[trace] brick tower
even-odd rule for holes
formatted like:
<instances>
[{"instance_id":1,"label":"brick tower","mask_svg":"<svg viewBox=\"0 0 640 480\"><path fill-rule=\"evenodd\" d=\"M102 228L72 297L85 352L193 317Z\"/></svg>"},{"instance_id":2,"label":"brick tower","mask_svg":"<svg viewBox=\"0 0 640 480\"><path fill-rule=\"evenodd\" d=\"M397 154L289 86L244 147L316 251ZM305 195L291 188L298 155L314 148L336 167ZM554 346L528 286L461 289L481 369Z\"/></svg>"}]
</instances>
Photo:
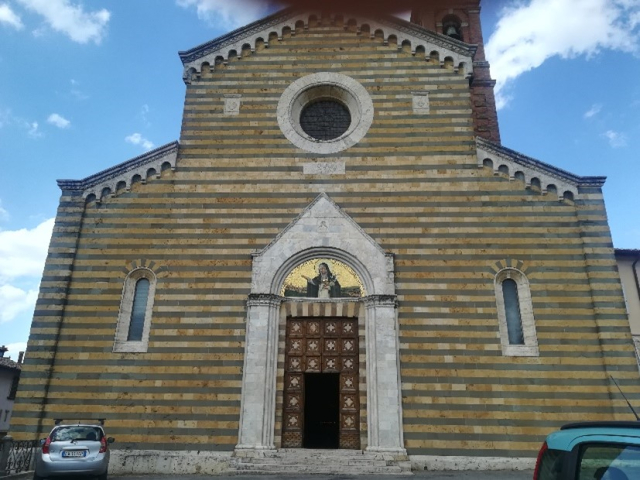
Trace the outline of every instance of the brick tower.
<instances>
[{"instance_id":1,"label":"brick tower","mask_svg":"<svg viewBox=\"0 0 640 480\"><path fill-rule=\"evenodd\" d=\"M474 59L473 68L473 77L470 82L475 134L478 136L500 144L500 136L495 101L494 88L495 82L491 77L489 64L486 60L480 17L480 6L481 0L419 0L415 3L421 5L413 8L411 17L411 21L435 32L446 35L469 44L477 45L477 52Z\"/></svg>"}]
</instances>

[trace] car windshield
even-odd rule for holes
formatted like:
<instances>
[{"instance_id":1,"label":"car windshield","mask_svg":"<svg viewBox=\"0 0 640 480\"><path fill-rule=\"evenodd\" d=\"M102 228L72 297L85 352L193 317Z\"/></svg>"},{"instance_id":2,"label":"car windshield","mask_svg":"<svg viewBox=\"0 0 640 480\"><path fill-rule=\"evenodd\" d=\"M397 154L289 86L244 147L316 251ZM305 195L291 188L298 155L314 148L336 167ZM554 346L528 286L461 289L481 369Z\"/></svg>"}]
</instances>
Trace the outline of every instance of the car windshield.
<instances>
[{"instance_id":1,"label":"car windshield","mask_svg":"<svg viewBox=\"0 0 640 480\"><path fill-rule=\"evenodd\" d=\"M586 445L581 448L579 464L579 473L577 478L580 480L631 480L640 478L640 446L629 445L599 444L594 444L590 445Z\"/></svg>"},{"instance_id":2,"label":"car windshield","mask_svg":"<svg viewBox=\"0 0 640 480\"><path fill-rule=\"evenodd\" d=\"M70 441L78 441L82 440L91 441L99 441L102 437L102 432L100 428L91 426L62 426L55 429L51 434L51 442Z\"/></svg>"}]
</instances>

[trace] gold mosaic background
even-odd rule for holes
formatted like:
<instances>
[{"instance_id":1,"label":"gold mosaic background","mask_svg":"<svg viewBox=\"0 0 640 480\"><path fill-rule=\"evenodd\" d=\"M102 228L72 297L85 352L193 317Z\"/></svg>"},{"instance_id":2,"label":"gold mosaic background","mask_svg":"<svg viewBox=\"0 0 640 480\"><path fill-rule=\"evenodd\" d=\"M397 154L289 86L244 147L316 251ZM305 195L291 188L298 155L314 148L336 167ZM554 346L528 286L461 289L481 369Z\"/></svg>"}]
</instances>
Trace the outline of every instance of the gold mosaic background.
<instances>
[{"instance_id":1,"label":"gold mosaic background","mask_svg":"<svg viewBox=\"0 0 640 480\"><path fill-rule=\"evenodd\" d=\"M307 286L307 282L303 275L312 278L318 275L318 267L320 263L327 263L331 271L336 277L341 286L342 297L360 297L365 294L365 290L359 277L351 267L337 260L333 260L319 258L307 261L295 267L286 279L281 290L280 295L288 297L306 297Z\"/></svg>"}]
</instances>

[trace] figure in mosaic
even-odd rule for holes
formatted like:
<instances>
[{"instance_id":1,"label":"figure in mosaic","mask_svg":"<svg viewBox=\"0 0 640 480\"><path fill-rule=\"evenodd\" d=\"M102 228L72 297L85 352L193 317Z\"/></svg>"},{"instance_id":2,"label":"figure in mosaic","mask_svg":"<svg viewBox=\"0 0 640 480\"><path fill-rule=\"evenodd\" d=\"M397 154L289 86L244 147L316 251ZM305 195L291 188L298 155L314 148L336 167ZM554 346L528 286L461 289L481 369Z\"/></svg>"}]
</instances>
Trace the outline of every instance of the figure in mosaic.
<instances>
[{"instance_id":1,"label":"figure in mosaic","mask_svg":"<svg viewBox=\"0 0 640 480\"><path fill-rule=\"evenodd\" d=\"M323 262L318 265L318 275L313 278L303 275L302 275L307 281L307 297L328 298L335 298L341 296L341 287L335 275L331 271L327 263Z\"/></svg>"}]
</instances>

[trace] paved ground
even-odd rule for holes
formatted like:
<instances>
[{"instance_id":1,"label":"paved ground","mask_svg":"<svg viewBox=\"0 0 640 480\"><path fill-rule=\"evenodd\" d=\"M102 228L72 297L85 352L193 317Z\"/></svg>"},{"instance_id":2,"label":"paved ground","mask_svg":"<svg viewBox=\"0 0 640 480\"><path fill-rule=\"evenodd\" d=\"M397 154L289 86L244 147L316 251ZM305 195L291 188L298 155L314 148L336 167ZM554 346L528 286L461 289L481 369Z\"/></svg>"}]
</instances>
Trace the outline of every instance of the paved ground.
<instances>
[{"instance_id":1,"label":"paved ground","mask_svg":"<svg viewBox=\"0 0 640 480\"><path fill-rule=\"evenodd\" d=\"M112 476L109 478L120 480L149 480L150 478L162 480L271 480L277 479L300 480L364 480L370 478L376 480L407 480L411 479L418 480L531 480L533 476L533 471L503 472L504 471L492 472L485 471L457 472L447 471L449 472L415 472L413 476L391 476L383 475L377 476L327 475L245 475L223 476Z\"/></svg>"}]
</instances>

